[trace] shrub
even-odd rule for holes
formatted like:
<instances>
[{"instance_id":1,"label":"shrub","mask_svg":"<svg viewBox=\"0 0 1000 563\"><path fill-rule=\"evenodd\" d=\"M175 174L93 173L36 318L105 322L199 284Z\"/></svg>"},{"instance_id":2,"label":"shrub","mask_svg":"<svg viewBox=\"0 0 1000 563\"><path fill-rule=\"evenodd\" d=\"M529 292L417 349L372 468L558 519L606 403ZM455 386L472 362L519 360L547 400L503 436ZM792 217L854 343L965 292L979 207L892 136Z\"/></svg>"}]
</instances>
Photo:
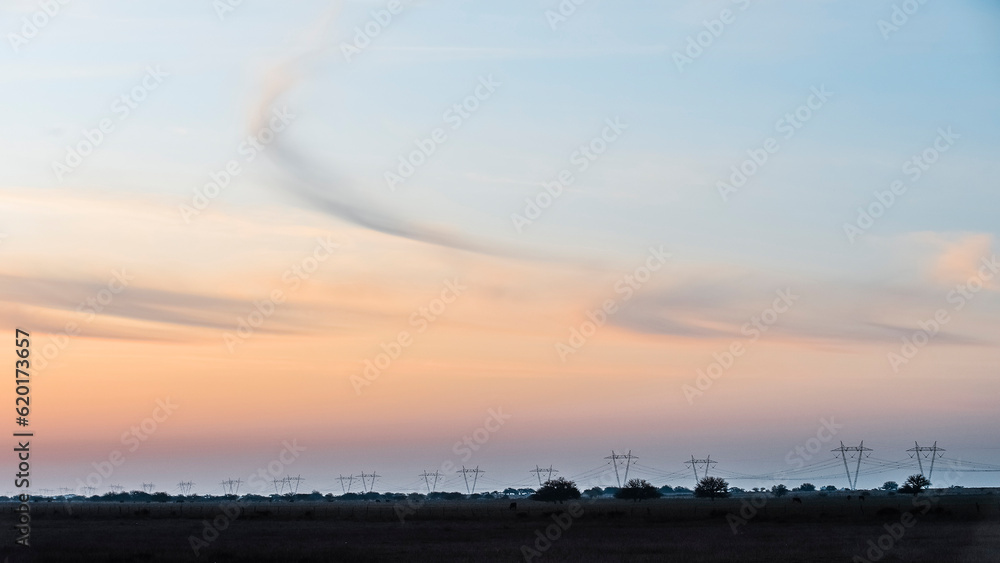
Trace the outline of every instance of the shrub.
<instances>
[{"instance_id":1,"label":"shrub","mask_svg":"<svg viewBox=\"0 0 1000 563\"><path fill-rule=\"evenodd\" d=\"M637 479L630 479L628 483L615 494L615 497L621 499L630 499L634 501L661 497L662 495L656 488L645 480Z\"/></svg>"},{"instance_id":2,"label":"shrub","mask_svg":"<svg viewBox=\"0 0 1000 563\"><path fill-rule=\"evenodd\" d=\"M717 497L724 497L728 496L729 484L721 478L717 477L704 477L698 484L694 492L695 496L703 498L707 497L713 500Z\"/></svg>"},{"instance_id":3,"label":"shrub","mask_svg":"<svg viewBox=\"0 0 1000 563\"><path fill-rule=\"evenodd\" d=\"M931 482L926 477L921 474L916 474L908 477L903 486L899 488L899 492L906 493L910 493L916 495L931 485Z\"/></svg>"},{"instance_id":4,"label":"shrub","mask_svg":"<svg viewBox=\"0 0 1000 563\"><path fill-rule=\"evenodd\" d=\"M529 498L536 500L550 502L562 502L566 500L580 499L581 494L574 482L561 477L556 479L547 481Z\"/></svg>"}]
</instances>

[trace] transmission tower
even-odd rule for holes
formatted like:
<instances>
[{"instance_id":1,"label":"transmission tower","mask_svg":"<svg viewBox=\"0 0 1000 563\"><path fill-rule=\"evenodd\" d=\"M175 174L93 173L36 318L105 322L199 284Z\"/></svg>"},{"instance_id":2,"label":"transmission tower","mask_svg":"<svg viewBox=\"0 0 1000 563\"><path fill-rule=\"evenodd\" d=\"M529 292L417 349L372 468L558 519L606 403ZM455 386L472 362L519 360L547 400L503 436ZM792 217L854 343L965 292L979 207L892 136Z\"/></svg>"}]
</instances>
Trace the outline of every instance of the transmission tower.
<instances>
[{"instance_id":1,"label":"transmission tower","mask_svg":"<svg viewBox=\"0 0 1000 563\"><path fill-rule=\"evenodd\" d=\"M306 480L300 476L292 477L288 476L284 478L288 484L289 489L291 494L297 494L298 489L301 482Z\"/></svg>"},{"instance_id":2,"label":"transmission tower","mask_svg":"<svg viewBox=\"0 0 1000 563\"><path fill-rule=\"evenodd\" d=\"M230 495L238 495L239 487L243 483L241 479L237 479L235 480L230 478L221 482L225 494Z\"/></svg>"},{"instance_id":3,"label":"transmission tower","mask_svg":"<svg viewBox=\"0 0 1000 563\"><path fill-rule=\"evenodd\" d=\"M375 479L382 477L378 475L373 471L371 474L361 473L361 478L363 486L363 490L367 493L368 492L374 492ZM369 476L371 479L371 487L368 489L367 480Z\"/></svg>"},{"instance_id":4,"label":"transmission tower","mask_svg":"<svg viewBox=\"0 0 1000 563\"><path fill-rule=\"evenodd\" d=\"M124 488L123 486L119 485L109 485L109 488L112 493L117 494L123 492Z\"/></svg>"},{"instance_id":5,"label":"transmission tower","mask_svg":"<svg viewBox=\"0 0 1000 563\"><path fill-rule=\"evenodd\" d=\"M840 457L843 459L850 488L855 490L862 457L871 457L866 453L874 450L864 447L863 439L858 447L845 447L842 441L840 447L830 451L836 452L835 457ZM853 452L849 454L851 458L857 457L857 463L853 482L851 476L847 461L848 457L848 452Z\"/></svg>"},{"instance_id":6,"label":"transmission tower","mask_svg":"<svg viewBox=\"0 0 1000 563\"><path fill-rule=\"evenodd\" d=\"M537 464L535 469L528 472L535 473L538 479L539 485L541 487L543 483L541 476L543 473L547 474L546 482L552 479L552 473L558 473L558 470L554 470L550 464L550 468L540 468Z\"/></svg>"},{"instance_id":7,"label":"transmission tower","mask_svg":"<svg viewBox=\"0 0 1000 563\"><path fill-rule=\"evenodd\" d=\"M342 474L339 477L339 481L341 482L342 488L344 494L349 493L354 480L353 474L345 478ZM345 480L347 482L346 489L344 484Z\"/></svg>"},{"instance_id":8,"label":"transmission tower","mask_svg":"<svg viewBox=\"0 0 1000 563\"><path fill-rule=\"evenodd\" d=\"M90 486L86 486L85 485L84 490L88 497L89 496L93 496L96 492L96 487Z\"/></svg>"},{"instance_id":9,"label":"transmission tower","mask_svg":"<svg viewBox=\"0 0 1000 563\"><path fill-rule=\"evenodd\" d=\"M937 442L935 441L933 446L929 447L921 447L915 440L915 447L907 450L909 452L914 452L910 457L916 457L921 475L923 475L922 458L926 459L930 458L930 466L927 477L929 480L933 472L934 462L936 458L944 456L937 452L947 451L937 446ZM921 452L931 452L928 454L924 454Z\"/></svg>"},{"instance_id":10,"label":"transmission tower","mask_svg":"<svg viewBox=\"0 0 1000 563\"><path fill-rule=\"evenodd\" d=\"M474 469L466 469L464 465L462 469L457 471L457 473L462 473L464 478L467 489L468 494L474 493L479 474L486 472L484 470L480 470L478 466ZM474 478L472 483L471 490L468 481L468 474L474 474Z\"/></svg>"},{"instance_id":11,"label":"transmission tower","mask_svg":"<svg viewBox=\"0 0 1000 563\"><path fill-rule=\"evenodd\" d=\"M153 483L147 483L143 482L142 485L142 489L145 493L150 494L152 493L155 486Z\"/></svg>"},{"instance_id":12,"label":"transmission tower","mask_svg":"<svg viewBox=\"0 0 1000 563\"><path fill-rule=\"evenodd\" d=\"M710 455L704 459L695 459L692 454L691 460L684 463L691 466L694 472L696 486L700 481L697 469L700 465L704 466L703 478L707 478L709 468L714 468L717 462L712 460Z\"/></svg>"},{"instance_id":13,"label":"transmission tower","mask_svg":"<svg viewBox=\"0 0 1000 563\"><path fill-rule=\"evenodd\" d=\"M638 459L638 457L631 454L631 450L626 454L616 454L613 449L610 456L603 458L610 460L614 467L616 478L620 489L622 480L619 476L618 465L619 467L620 460L625 460L625 465L624 478L627 484L628 478L628 471L632 460Z\"/></svg>"},{"instance_id":14,"label":"transmission tower","mask_svg":"<svg viewBox=\"0 0 1000 563\"><path fill-rule=\"evenodd\" d=\"M182 495L189 495L194 483L189 481L187 482L179 482L177 485Z\"/></svg>"},{"instance_id":15,"label":"transmission tower","mask_svg":"<svg viewBox=\"0 0 1000 563\"><path fill-rule=\"evenodd\" d=\"M436 491L436 486L439 479L442 475L439 470L429 474L426 470L418 476L425 479L425 483L427 487L429 493ZM433 487L430 483L429 477L434 477Z\"/></svg>"}]
</instances>

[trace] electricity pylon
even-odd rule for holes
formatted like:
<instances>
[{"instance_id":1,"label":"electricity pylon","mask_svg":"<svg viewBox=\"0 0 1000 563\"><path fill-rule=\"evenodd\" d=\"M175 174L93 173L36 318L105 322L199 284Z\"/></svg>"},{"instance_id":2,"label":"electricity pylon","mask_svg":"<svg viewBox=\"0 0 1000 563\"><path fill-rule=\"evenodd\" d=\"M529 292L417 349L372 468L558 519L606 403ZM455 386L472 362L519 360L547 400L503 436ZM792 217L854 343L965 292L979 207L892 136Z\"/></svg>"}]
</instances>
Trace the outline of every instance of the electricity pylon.
<instances>
[{"instance_id":1,"label":"electricity pylon","mask_svg":"<svg viewBox=\"0 0 1000 563\"><path fill-rule=\"evenodd\" d=\"M371 474L361 473L361 478L363 486L363 490L366 492L373 492L374 488L375 480L381 476L377 475L374 471ZM367 478L371 476L371 486L372 487L368 488L367 483Z\"/></svg>"},{"instance_id":2,"label":"electricity pylon","mask_svg":"<svg viewBox=\"0 0 1000 563\"><path fill-rule=\"evenodd\" d=\"M187 482L179 482L178 487L180 491L183 495L188 495L190 492L194 484L194 483L189 481Z\"/></svg>"},{"instance_id":3,"label":"electricity pylon","mask_svg":"<svg viewBox=\"0 0 1000 563\"><path fill-rule=\"evenodd\" d=\"M347 477L345 477L341 474L338 479L341 483L343 493L345 494L349 493L355 479L352 474ZM344 484L345 480L347 482L346 489Z\"/></svg>"},{"instance_id":4,"label":"electricity pylon","mask_svg":"<svg viewBox=\"0 0 1000 563\"><path fill-rule=\"evenodd\" d=\"M929 458L931 463L927 477L929 481L933 472L934 462L936 458L944 456L937 453L947 451L937 446L937 442L935 441L933 446L929 447L921 447L915 440L915 447L907 450L909 452L914 452L910 457L916 457L921 475L923 475L922 458ZM923 452L930 452L929 456L926 454L920 454Z\"/></svg>"},{"instance_id":5,"label":"electricity pylon","mask_svg":"<svg viewBox=\"0 0 1000 563\"><path fill-rule=\"evenodd\" d=\"M704 459L695 459L692 454L691 460L684 463L691 466L694 472L696 487L700 480L697 469L699 465L704 465L704 474L702 478L707 478L709 467L714 468L717 462L712 460L710 455Z\"/></svg>"},{"instance_id":6,"label":"electricity pylon","mask_svg":"<svg viewBox=\"0 0 1000 563\"><path fill-rule=\"evenodd\" d=\"M287 483L291 494L297 494L298 489L301 482L302 481L306 480L299 475L295 477L287 476L284 478ZM291 484L294 483L294 486Z\"/></svg>"},{"instance_id":7,"label":"electricity pylon","mask_svg":"<svg viewBox=\"0 0 1000 563\"><path fill-rule=\"evenodd\" d=\"M462 473L464 478L467 489L468 494L474 493L479 474L485 472L484 470L480 470L478 466L474 469L466 469L464 465L462 469L457 471L457 473ZM470 488L467 476L470 472L474 475L474 479L472 485L470 490Z\"/></svg>"},{"instance_id":8,"label":"electricity pylon","mask_svg":"<svg viewBox=\"0 0 1000 563\"><path fill-rule=\"evenodd\" d=\"M230 478L221 482L223 488L224 494L231 495L238 495L239 487L243 483L241 479L237 479L235 480Z\"/></svg>"},{"instance_id":9,"label":"electricity pylon","mask_svg":"<svg viewBox=\"0 0 1000 563\"><path fill-rule=\"evenodd\" d=\"M614 466L616 478L619 488L621 487L621 483L622 481L619 475L618 467L620 458L626 460L624 477L627 484L628 478L628 471L632 460L639 458L631 454L631 450L626 454L616 454L614 450L611 451L611 456L606 457L603 459L609 459Z\"/></svg>"},{"instance_id":10,"label":"electricity pylon","mask_svg":"<svg viewBox=\"0 0 1000 563\"><path fill-rule=\"evenodd\" d=\"M856 483L858 476L862 457L868 457L871 455L866 453L874 450L864 447L863 439L858 447L845 447L842 441L840 447L830 451L837 452L834 456L843 458L850 489L856 489ZM857 456L857 463L854 477L852 482L850 471L847 462L848 456L847 452L855 452L850 455L851 459Z\"/></svg>"},{"instance_id":11,"label":"electricity pylon","mask_svg":"<svg viewBox=\"0 0 1000 563\"><path fill-rule=\"evenodd\" d=\"M438 470L433 473L428 473L426 470L418 476L425 479L425 484L427 485L428 493L436 491L436 486L439 479L442 475ZM430 483L429 479L430 477L434 477L433 487Z\"/></svg>"},{"instance_id":12,"label":"electricity pylon","mask_svg":"<svg viewBox=\"0 0 1000 563\"><path fill-rule=\"evenodd\" d=\"M558 473L558 470L554 470L550 464L550 468L540 468L537 464L535 469L528 471L536 474L538 479L539 484L540 488L543 484L541 477L543 473L547 474L546 482L552 480L552 473Z\"/></svg>"}]
</instances>

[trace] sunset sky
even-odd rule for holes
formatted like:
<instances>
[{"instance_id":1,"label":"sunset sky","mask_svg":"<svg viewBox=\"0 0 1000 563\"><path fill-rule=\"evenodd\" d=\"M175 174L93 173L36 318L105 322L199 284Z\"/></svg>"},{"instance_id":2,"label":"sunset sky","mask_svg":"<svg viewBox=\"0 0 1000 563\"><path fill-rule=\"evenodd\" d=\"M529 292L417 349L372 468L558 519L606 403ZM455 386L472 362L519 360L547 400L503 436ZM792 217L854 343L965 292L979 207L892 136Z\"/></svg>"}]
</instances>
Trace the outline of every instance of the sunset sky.
<instances>
[{"instance_id":1,"label":"sunset sky","mask_svg":"<svg viewBox=\"0 0 1000 563\"><path fill-rule=\"evenodd\" d=\"M810 463L833 460L832 448L864 442L880 460L906 460L906 448L938 442L951 458L999 464L1000 219L1000 8L988 0L931 1L893 19L894 2L587 1L560 17L558 0L481 3L460 0L383 2L249 2L222 12L211 1L72 2L30 34L36 1L2 0L0 223L0 319L32 333L33 489L76 488L117 450L125 459L95 489L152 482L170 492L189 479L200 493L221 493L220 480L260 474L292 443L303 449L274 476L302 475L302 489L340 493L339 475L378 471L378 491L417 490L419 473L447 467L446 490L466 489L451 465L484 468L478 490L531 484L536 463L590 485L612 449L636 453L655 484L694 486L682 462L711 454L719 469L754 475L790 470L789 455L833 419L840 428ZM939 485L997 484L998 473L960 473ZM860 488L917 472L913 469L861 476ZM824 484L847 485L835 466L815 473ZM730 480L746 488L773 482Z\"/></svg>"}]
</instances>

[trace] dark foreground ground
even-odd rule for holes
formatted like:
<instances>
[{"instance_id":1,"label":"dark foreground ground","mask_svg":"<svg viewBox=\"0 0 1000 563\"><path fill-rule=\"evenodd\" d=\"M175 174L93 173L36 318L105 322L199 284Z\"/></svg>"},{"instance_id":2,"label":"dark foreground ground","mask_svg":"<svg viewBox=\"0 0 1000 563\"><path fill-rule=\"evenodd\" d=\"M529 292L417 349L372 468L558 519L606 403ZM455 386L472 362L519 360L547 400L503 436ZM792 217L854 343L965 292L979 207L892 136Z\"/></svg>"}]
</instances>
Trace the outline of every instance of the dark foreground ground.
<instances>
[{"instance_id":1,"label":"dark foreground ground","mask_svg":"<svg viewBox=\"0 0 1000 563\"><path fill-rule=\"evenodd\" d=\"M239 508L214 504L135 504L97 503L73 504L69 515L63 503L34 504L30 550L13 547L13 531L6 525L0 555L11 561L172 562L176 561L359 562L403 561L409 563L429 561L506 562L520 561L563 562L730 562L843 562L847 561L1000 562L1000 494L961 495L897 496L870 496L860 501L857 496L803 497L800 504L789 497L762 499L738 498L710 500L679 498L632 503L612 500L556 505L520 500L512 511L508 501L465 501L432 503L404 508L385 503L346 502L249 504ZM11 506L3 506L4 517L12 522ZM539 539L547 532L556 539ZM760 507L751 510L750 499Z\"/></svg>"}]
</instances>

